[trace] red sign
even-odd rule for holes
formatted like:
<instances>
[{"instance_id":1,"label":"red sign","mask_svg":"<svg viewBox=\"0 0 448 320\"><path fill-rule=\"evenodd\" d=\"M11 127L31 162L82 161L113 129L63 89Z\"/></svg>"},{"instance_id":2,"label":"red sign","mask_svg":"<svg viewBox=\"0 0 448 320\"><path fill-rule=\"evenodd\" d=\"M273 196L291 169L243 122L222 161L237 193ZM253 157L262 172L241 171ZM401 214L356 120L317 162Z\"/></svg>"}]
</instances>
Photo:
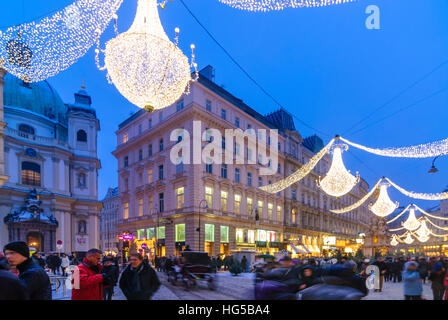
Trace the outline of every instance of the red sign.
<instances>
[{"instance_id":1,"label":"red sign","mask_svg":"<svg viewBox=\"0 0 448 320\"><path fill-rule=\"evenodd\" d=\"M57 243L57 245L62 245L63 244L62 240L58 240Z\"/></svg>"},{"instance_id":2,"label":"red sign","mask_svg":"<svg viewBox=\"0 0 448 320\"><path fill-rule=\"evenodd\" d=\"M118 235L118 240L123 240L123 235Z\"/></svg>"}]
</instances>

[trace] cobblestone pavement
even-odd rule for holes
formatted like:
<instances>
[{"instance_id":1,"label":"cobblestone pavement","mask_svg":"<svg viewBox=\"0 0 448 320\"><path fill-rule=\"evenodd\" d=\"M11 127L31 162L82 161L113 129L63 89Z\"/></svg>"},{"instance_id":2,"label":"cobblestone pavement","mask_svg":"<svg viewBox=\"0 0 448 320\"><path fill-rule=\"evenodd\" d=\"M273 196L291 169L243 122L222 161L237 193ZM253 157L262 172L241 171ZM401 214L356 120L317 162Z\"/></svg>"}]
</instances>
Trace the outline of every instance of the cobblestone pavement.
<instances>
[{"instance_id":1,"label":"cobblestone pavement","mask_svg":"<svg viewBox=\"0 0 448 320\"><path fill-rule=\"evenodd\" d=\"M369 293L363 300L404 300L403 287L403 282L399 283L388 282L384 282L383 287L383 292L375 292L371 289ZM426 284L423 284L423 293L422 297L427 300L432 300L433 298L431 287L431 284L427 282Z\"/></svg>"}]
</instances>

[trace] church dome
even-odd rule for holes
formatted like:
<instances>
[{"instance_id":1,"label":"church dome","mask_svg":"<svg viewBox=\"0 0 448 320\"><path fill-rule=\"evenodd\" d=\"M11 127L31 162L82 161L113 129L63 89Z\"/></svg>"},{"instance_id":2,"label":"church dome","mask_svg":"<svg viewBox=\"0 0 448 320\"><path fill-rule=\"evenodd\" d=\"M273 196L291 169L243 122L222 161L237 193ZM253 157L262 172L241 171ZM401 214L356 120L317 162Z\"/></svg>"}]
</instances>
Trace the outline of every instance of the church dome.
<instances>
[{"instance_id":1,"label":"church dome","mask_svg":"<svg viewBox=\"0 0 448 320\"><path fill-rule=\"evenodd\" d=\"M10 107L18 108L30 111L60 123L66 123L67 106L63 102L56 90L46 81L34 83L26 83L18 78L10 74L7 74L4 79L4 105Z\"/></svg>"}]
</instances>

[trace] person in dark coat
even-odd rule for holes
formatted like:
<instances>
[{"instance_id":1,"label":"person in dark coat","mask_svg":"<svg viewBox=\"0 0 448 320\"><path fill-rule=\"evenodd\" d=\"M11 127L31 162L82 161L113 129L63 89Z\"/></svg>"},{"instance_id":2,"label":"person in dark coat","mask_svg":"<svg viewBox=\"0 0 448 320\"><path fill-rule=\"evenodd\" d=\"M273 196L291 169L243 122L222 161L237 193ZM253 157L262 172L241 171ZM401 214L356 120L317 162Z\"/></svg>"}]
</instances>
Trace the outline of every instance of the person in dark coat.
<instances>
[{"instance_id":1,"label":"person in dark coat","mask_svg":"<svg viewBox=\"0 0 448 320\"><path fill-rule=\"evenodd\" d=\"M421 257L418 262L418 270L420 274L421 278L422 279L424 284L426 283L426 279L428 275L428 264L425 258L423 257Z\"/></svg>"},{"instance_id":2,"label":"person in dark coat","mask_svg":"<svg viewBox=\"0 0 448 320\"><path fill-rule=\"evenodd\" d=\"M436 300L443 300L445 290L444 281L444 277L445 273L443 269L443 266L441 262L439 262L434 265L433 269L430 274L429 279L430 281L431 279L431 288L433 292L433 299Z\"/></svg>"},{"instance_id":3,"label":"person in dark coat","mask_svg":"<svg viewBox=\"0 0 448 320\"><path fill-rule=\"evenodd\" d=\"M300 282L299 289L299 290L303 290L312 286L318 283L316 280L315 271L315 267L311 265L307 265L301 268Z\"/></svg>"},{"instance_id":4,"label":"person in dark coat","mask_svg":"<svg viewBox=\"0 0 448 320\"><path fill-rule=\"evenodd\" d=\"M119 283L120 288L127 299L128 300L149 300L158 289L160 286L160 282L155 271L153 269L149 264L145 263L143 258L140 254L136 253L131 255L129 260L130 264L122 273Z\"/></svg>"},{"instance_id":5,"label":"person in dark coat","mask_svg":"<svg viewBox=\"0 0 448 320\"><path fill-rule=\"evenodd\" d=\"M30 258L29 247L24 241L18 241L7 244L4 248L4 252L9 264L16 267L19 272L19 278L26 289L27 298L31 300L52 300L52 294L50 280L46 272Z\"/></svg>"},{"instance_id":6,"label":"person in dark coat","mask_svg":"<svg viewBox=\"0 0 448 320\"><path fill-rule=\"evenodd\" d=\"M377 261L372 264L375 265L379 268L380 276L380 288L379 290L375 289L375 291L383 292L382 291L383 285L386 272L387 272L387 265L384 261L382 257L379 257Z\"/></svg>"},{"instance_id":7,"label":"person in dark coat","mask_svg":"<svg viewBox=\"0 0 448 320\"><path fill-rule=\"evenodd\" d=\"M27 294L25 285L20 281L20 279L9 271L9 267L5 257L0 257L0 300L27 300Z\"/></svg>"},{"instance_id":8,"label":"person in dark coat","mask_svg":"<svg viewBox=\"0 0 448 320\"><path fill-rule=\"evenodd\" d=\"M114 288L116 285L118 281L119 275L119 270L117 266L115 264L114 260L110 258L106 258L104 259L103 260L103 266L102 273L106 274L109 276L109 280L108 284L104 286L103 293L103 300L112 300L112 297L114 293Z\"/></svg>"},{"instance_id":9,"label":"person in dark coat","mask_svg":"<svg viewBox=\"0 0 448 320\"><path fill-rule=\"evenodd\" d=\"M33 253L32 255L32 259L34 263L38 265L43 269L45 269L45 260L41 257L39 253Z\"/></svg>"}]
</instances>

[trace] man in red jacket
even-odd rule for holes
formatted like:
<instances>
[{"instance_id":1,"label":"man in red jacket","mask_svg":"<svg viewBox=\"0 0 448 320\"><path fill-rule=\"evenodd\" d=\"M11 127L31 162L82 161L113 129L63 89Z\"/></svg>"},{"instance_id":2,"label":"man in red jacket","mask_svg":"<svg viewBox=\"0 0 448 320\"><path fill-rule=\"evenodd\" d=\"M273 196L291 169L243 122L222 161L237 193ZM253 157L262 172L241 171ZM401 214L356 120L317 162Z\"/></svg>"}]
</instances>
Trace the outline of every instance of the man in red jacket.
<instances>
[{"instance_id":1,"label":"man in red jacket","mask_svg":"<svg viewBox=\"0 0 448 320\"><path fill-rule=\"evenodd\" d=\"M86 256L73 272L72 285L72 300L103 300L103 282L107 279L107 275L101 273L102 267L99 263L102 258L102 251L98 249L91 249L87 252Z\"/></svg>"}]
</instances>

